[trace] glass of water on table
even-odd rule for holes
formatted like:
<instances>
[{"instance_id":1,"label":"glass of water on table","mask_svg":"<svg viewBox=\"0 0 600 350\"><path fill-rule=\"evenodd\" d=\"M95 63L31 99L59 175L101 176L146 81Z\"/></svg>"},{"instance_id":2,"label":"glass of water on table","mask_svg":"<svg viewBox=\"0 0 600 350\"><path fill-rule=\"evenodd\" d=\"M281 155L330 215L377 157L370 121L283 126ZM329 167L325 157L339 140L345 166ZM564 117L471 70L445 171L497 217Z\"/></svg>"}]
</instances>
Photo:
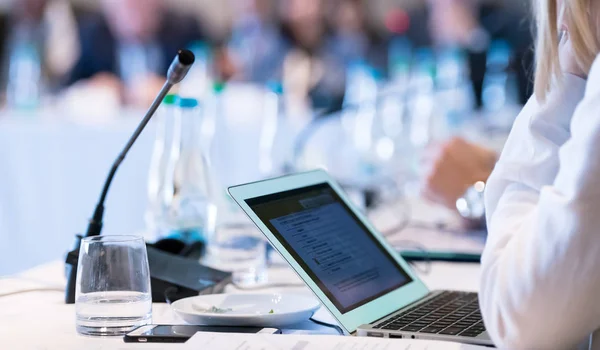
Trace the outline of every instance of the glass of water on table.
<instances>
[{"instance_id":1,"label":"glass of water on table","mask_svg":"<svg viewBox=\"0 0 600 350\"><path fill-rule=\"evenodd\" d=\"M86 335L105 336L115 336L124 334L139 326L151 323L152 305L149 268L146 248L143 238L138 236L108 236L85 237L81 243L79 255L76 288L76 328L78 333Z\"/></svg>"},{"instance_id":2,"label":"glass of water on table","mask_svg":"<svg viewBox=\"0 0 600 350\"><path fill-rule=\"evenodd\" d=\"M266 261L267 249L267 242L264 236L231 199L224 199L220 204L215 235L208 241L207 252L203 262L209 266L222 270L232 272L233 283L240 287L251 287L264 284L268 281L268 277Z\"/></svg>"}]
</instances>

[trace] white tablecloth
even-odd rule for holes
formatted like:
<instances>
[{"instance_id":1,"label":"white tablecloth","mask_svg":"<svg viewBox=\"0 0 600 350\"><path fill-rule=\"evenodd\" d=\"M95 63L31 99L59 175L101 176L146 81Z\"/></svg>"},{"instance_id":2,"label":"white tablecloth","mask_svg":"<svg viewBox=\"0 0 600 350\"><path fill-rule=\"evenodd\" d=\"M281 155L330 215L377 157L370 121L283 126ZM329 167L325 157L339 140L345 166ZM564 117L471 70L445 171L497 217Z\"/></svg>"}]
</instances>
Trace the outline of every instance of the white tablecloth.
<instances>
[{"instance_id":1,"label":"white tablecloth","mask_svg":"<svg viewBox=\"0 0 600 350\"><path fill-rule=\"evenodd\" d=\"M0 297L0 349L94 349L104 346L115 348L123 344L121 338L97 338L78 335L75 329L75 310L73 305L67 305L63 303L64 294L60 291L41 291ZM449 289L474 291L478 290L479 264L459 264L435 263L428 274L421 276L430 289ZM58 261L40 266L14 277L0 279L0 295L11 292L34 288L56 288L60 289L64 287L63 262ZM171 324L182 323L166 304L153 304L153 323ZM330 329L317 326L311 322L307 321L289 328L297 330L290 333L336 333ZM270 275L273 282L298 282L297 277L286 268L270 269ZM269 291L280 292L311 293L305 286L296 288L274 289ZM325 310L321 309L316 313L315 318L328 322L334 321Z\"/></svg>"}]
</instances>

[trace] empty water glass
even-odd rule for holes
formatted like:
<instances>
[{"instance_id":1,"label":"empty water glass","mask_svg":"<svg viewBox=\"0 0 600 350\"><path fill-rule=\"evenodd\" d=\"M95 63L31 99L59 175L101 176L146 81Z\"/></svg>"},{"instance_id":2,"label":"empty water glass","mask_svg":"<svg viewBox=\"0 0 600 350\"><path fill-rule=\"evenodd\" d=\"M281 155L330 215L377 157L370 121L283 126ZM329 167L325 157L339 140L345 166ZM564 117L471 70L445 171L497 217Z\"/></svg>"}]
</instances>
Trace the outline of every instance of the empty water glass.
<instances>
[{"instance_id":1,"label":"empty water glass","mask_svg":"<svg viewBox=\"0 0 600 350\"><path fill-rule=\"evenodd\" d=\"M139 326L151 323L152 305L149 268L146 247L143 239L138 236L96 236L82 239L79 255L76 288L76 328L80 334L104 336L113 335L122 335Z\"/></svg>"}]
</instances>

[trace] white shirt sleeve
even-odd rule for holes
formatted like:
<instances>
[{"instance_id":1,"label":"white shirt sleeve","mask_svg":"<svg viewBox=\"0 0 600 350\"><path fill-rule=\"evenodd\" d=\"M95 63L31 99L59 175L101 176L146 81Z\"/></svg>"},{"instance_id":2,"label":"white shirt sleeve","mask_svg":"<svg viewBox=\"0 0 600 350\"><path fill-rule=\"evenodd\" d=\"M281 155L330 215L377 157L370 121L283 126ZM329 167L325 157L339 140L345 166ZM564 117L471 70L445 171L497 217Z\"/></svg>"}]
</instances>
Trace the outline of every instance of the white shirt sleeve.
<instances>
[{"instance_id":1,"label":"white shirt sleeve","mask_svg":"<svg viewBox=\"0 0 600 350\"><path fill-rule=\"evenodd\" d=\"M480 304L487 330L498 347L514 349L568 349L584 341L589 334L600 327L600 63L595 63L586 86L585 80L569 75L562 88L552 93L540 107L534 97L526 106L517 119L498 163L488 182L486 201L489 236L482 259L482 275L480 293Z\"/></svg>"}]
</instances>

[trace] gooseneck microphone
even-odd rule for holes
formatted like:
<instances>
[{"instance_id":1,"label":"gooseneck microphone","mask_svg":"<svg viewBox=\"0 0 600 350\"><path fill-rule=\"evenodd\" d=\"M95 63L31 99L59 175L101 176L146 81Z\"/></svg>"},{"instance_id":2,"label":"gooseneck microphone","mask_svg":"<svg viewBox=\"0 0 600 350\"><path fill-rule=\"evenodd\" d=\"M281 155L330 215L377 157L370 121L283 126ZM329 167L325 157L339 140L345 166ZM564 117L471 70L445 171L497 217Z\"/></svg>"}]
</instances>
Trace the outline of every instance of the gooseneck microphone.
<instances>
[{"instance_id":1,"label":"gooseneck microphone","mask_svg":"<svg viewBox=\"0 0 600 350\"><path fill-rule=\"evenodd\" d=\"M104 204L112 181L120 165L135 142L159 107L165 97L173 86L183 80L195 60L194 54L190 51L181 49L177 54L170 66L167 73L167 77L165 82L157 96L152 103L142 120L113 164L107 177L93 215L90 220L84 237L100 236L103 224ZM75 291L77 264L80 243L83 237L80 235L76 235L76 240L72 251L67 256L66 263L66 271L67 283L65 299L66 303L74 303L75 299Z\"/></svg>"},{"instance_id":2,"label":"gooseneck microphone","mask_svg":"<svg viewBox=\"0 0 600 350\"><path fill-rule=\"evenodd\" d=\"M85 237L95 236L100 235L102 228L102 224L104 209L104 203L112 181L117 170L127 154L162 102L165 97L173 86L183 80L195 60L194 54L188 50L179 50L176 56L170 66L167 73L167 78L162 88L124 148L113 164L106 180L97 205L92 217L89 222L88 228Z\"/></svg>"}]
</instances>

